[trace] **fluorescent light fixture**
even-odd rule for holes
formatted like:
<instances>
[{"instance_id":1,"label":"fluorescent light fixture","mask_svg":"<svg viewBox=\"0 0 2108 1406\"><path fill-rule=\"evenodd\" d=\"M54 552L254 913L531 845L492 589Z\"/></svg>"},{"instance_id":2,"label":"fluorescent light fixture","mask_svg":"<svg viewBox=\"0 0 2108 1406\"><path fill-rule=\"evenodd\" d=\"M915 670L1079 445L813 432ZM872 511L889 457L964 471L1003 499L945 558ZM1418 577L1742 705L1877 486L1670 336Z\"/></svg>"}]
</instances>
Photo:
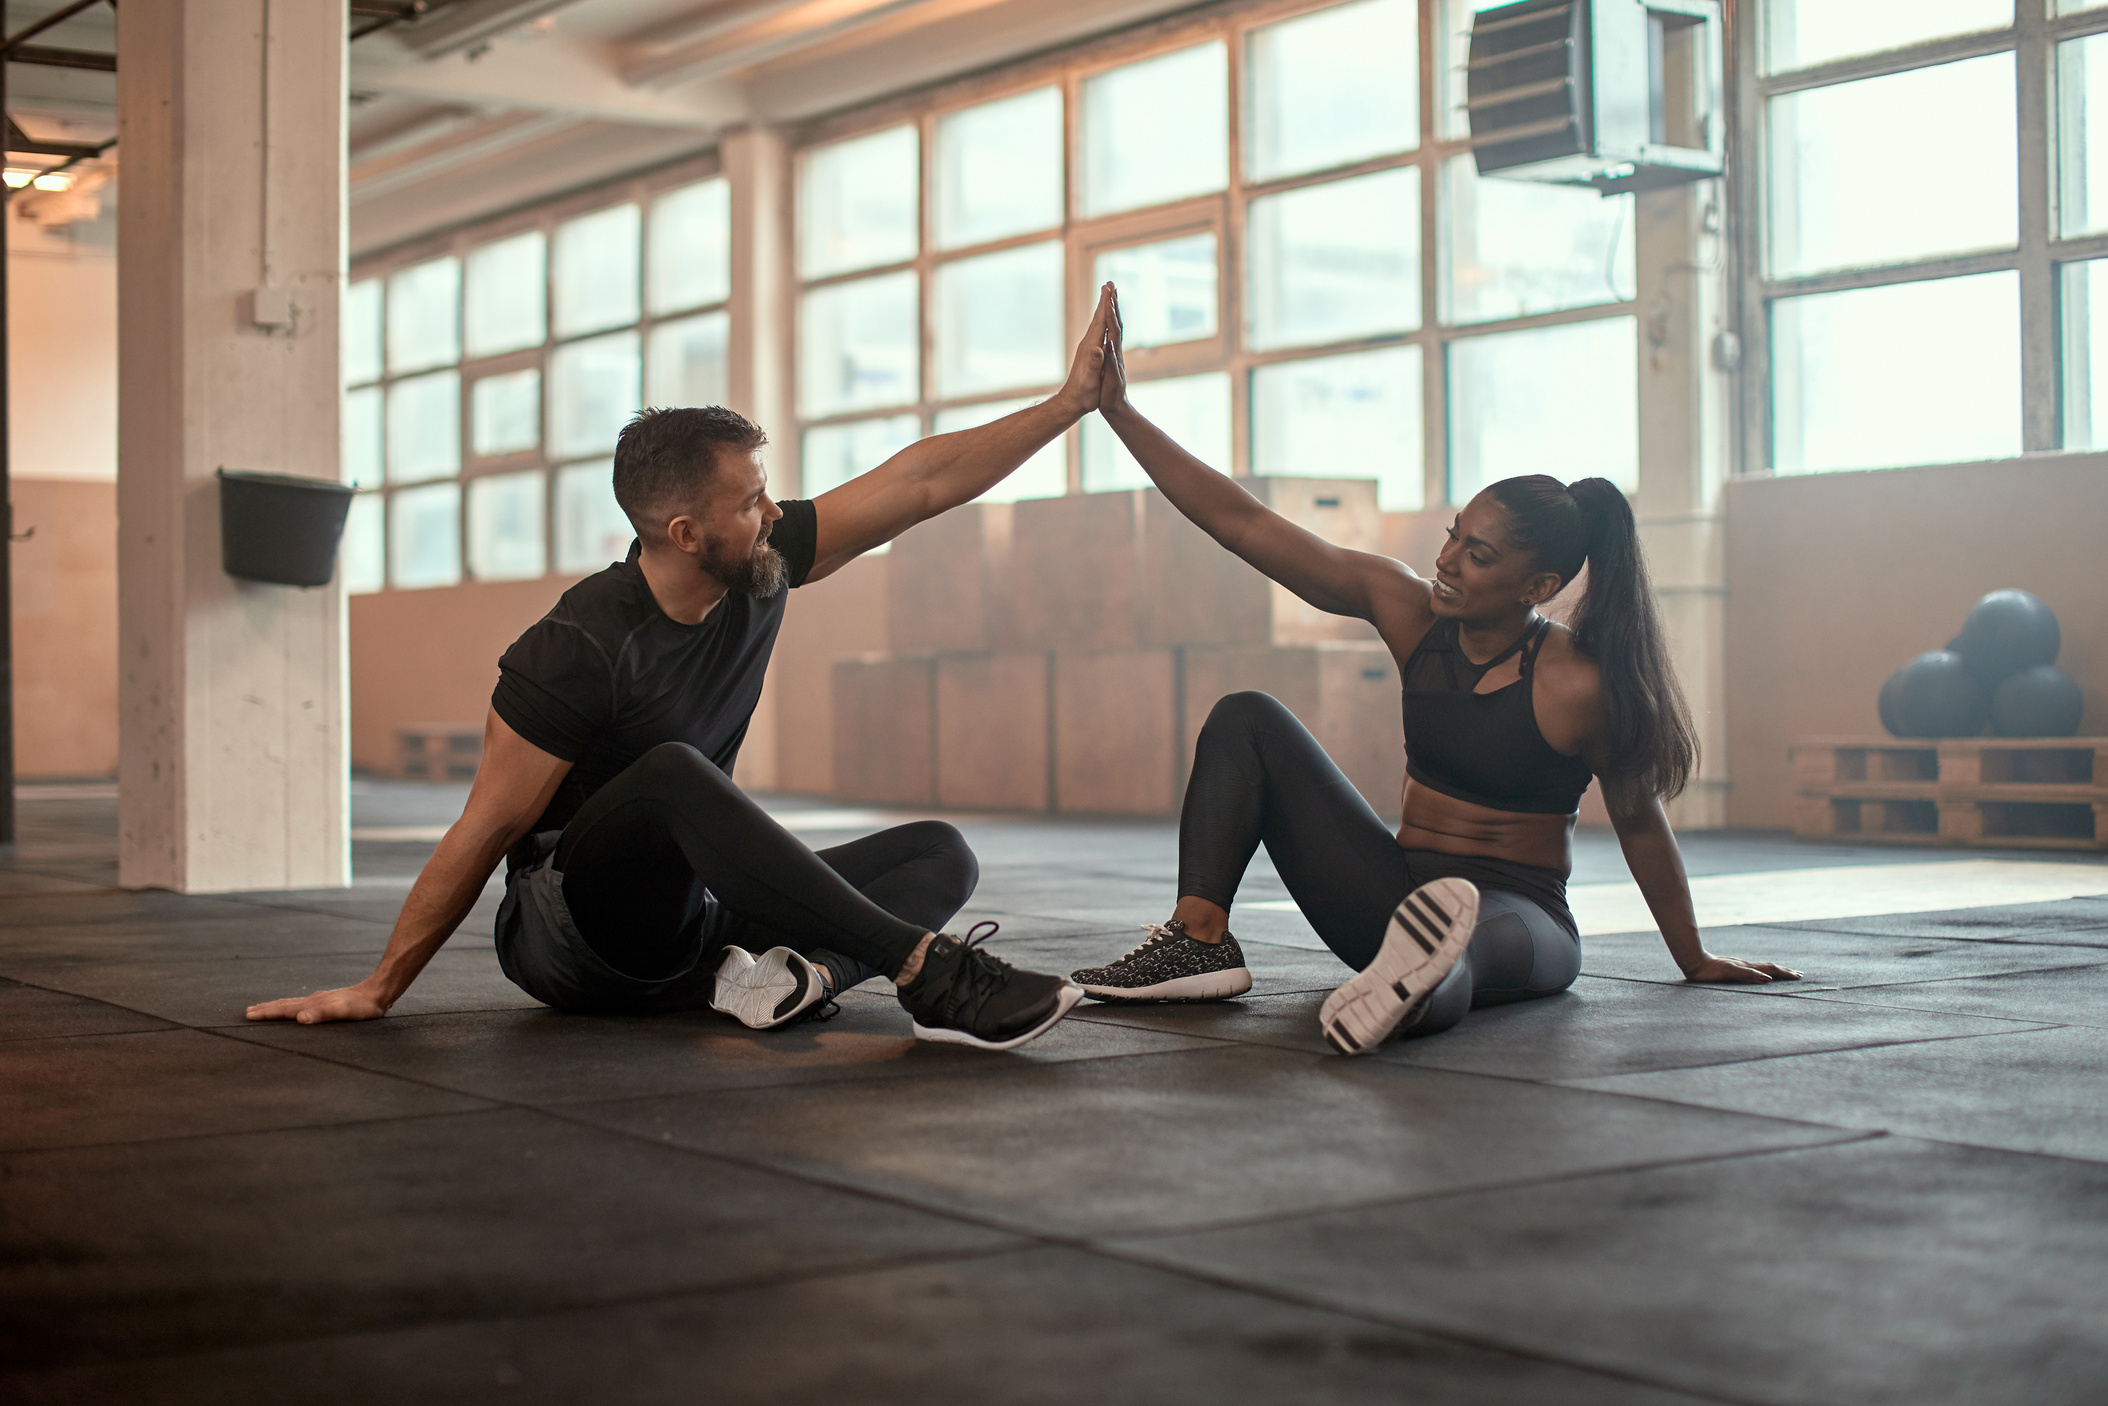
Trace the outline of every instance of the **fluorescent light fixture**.
<instances>
[{"instance_id":1,"label":"fluorescent light fixture","mask_svg":"<svg viewBox=\"0 0 2108 1406\"><path fill-rule=\"evenodd\" d=\"M0 177L8 187L18 189L29 184L37 173L30 170L9 168L4 171L4 177Z\"/></svg>"},{"instance_id":2,"label":"fluorescent light fixture","mask_svg":"<svg viewBox=\"0 0 2108 1406\"><path fill-rule=\"evenodd\" d=\"M35 176L32 183L35 189L43 191L64 191L70 189L74 179L71 176L59 173L48 173Z\"/></svg>"}]
</instances>

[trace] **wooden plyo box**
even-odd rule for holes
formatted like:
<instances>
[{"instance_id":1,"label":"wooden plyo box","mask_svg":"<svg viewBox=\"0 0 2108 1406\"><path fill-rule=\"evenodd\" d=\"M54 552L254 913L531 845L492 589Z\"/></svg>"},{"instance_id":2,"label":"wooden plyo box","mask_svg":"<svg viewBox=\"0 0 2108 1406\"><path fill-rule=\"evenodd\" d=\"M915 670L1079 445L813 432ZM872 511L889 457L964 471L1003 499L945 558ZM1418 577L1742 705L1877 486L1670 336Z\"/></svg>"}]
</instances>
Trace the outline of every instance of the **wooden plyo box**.
<instances>
[{"instance_id":1,"label":"wooden plyo box","mask_svg":"<svg viewBox=\"0 0 2108 1406\"><path fill-rule=\"evenodd\" d=\"M2108 850L2108 738L2000 739L1996 738L1914 739L1850 736L1802 738L1792 750L1797 787L1796 833L1805 838L1884 843L2087 850Z\"/></svg>"},{"instance_id":2,"label":"wooden plyo box","mask_svg":"<svg viewBox=\"0 0 2108 1406\"><path fill-rule=\"evenodd\" d=\"M949 655L936 661L935 786L939 804L984 809L1048 810L1051 797L1051 657L1043 652Z\"/></svg>"},{"instance_id":3,"label":"wooden plyo box","mask_svg":"<svg viewBox=\"0 0 2108 1406\"><path fill-rule=\"evenodd\" d=\"M934 732L935 660L929 657L869 656L836 660L832 666L834 795L843 799L904 805L929 805L935 802Z\"/></svg>"},{"instance_id":4,"label":"wooden plyo box","mask_svg":"<svg viewBox=\"0 0 2108 1406\"><path fill-rule=\"evenodd\" d=\"M1184 755L1177 704L1178 657L1170 648L1103 651L1057 651L1053 659L1054 805L1064 812L1166 815L1180 800Z\"/></svg>"},{"instance_id":5,"label":"wooden plyo box","mask_svg":"<svg viewBox=\"0 0 2108 1406\"><path fill-rule=\"evenodd\" d=\"M1380 816L1398 814L1404 777L1403 725L1398 671L1387 647L1380 642L1336 641L1312 645L1199 647L1184 651L1183 730L1189 755L1212 708L1225 695L1247 690L1269 693L1283 703L1304 725Z\"/></svg>"},{"instance_id":6,"label":"wooden plyo box","mask_svg":"<svg viewBox=\"0 0 2108 1406\"><path fill-rule=\"evenodd\" d=\"M1015 634L1008 610L1013 580L1012 546L1015 504L974 502L922 522L896 539L888 556L886 613L888 641L893 650L906 653L974 652L1006 648Z\"/></svg>"}]
</instances>

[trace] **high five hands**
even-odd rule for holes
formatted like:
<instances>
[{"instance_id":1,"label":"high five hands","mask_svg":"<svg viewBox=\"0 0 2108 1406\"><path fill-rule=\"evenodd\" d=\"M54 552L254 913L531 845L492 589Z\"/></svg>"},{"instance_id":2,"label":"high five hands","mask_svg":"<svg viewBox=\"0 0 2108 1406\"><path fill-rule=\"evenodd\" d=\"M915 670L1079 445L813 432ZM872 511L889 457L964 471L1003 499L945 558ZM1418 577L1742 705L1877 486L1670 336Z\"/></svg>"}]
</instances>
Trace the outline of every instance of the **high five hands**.
<instances>
[{"instance_id":1,"label":"high five hands","mask_svg":"<svg viewBox=\"0 0 2108 1406\"><path fill-rule=\"evenodd\" d=\"M1091 319L1077 347L1069 372L1058 398L1078 419L1094 410L1112 414L1127 408L1127 381L1122 354L1123 333L1115 284L1108 282L1101 285L1099 298Z\"/></svg>"}]
</instances>

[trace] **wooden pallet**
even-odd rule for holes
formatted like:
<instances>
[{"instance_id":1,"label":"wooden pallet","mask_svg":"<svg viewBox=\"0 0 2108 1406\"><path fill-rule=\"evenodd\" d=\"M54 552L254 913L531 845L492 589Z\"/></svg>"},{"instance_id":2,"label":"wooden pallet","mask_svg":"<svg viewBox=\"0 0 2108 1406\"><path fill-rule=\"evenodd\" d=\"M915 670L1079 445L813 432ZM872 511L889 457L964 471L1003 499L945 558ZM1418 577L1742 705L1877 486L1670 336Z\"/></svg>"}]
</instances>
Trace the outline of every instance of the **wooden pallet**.
<instances>
[{"instance_id":1,"label":"wooden pallet","mask_svg":"<svg viewBox=\"0 0 2108 1406\"><path fill-rule=\"evenodd\" d=\"M402 779L439 781L472 779L476 774L482 747L482 729L478 726L434 724L423 724L399 728L397 736L396 776Z\"/></svg>"},{"instance_id":2,"label":"wooden pallet","mask_svg":"<svg viewBox=\"0 0 2108 1406\"><path fill-rule=\"evenodd\" d=\"M1803 738L1792 750L1797 786L1796 831L1802 838L1902 844L1992 846L2045 849L2108 850L2108 738L1907 740L1881 736Z\"/></svg>"}]
</instances>

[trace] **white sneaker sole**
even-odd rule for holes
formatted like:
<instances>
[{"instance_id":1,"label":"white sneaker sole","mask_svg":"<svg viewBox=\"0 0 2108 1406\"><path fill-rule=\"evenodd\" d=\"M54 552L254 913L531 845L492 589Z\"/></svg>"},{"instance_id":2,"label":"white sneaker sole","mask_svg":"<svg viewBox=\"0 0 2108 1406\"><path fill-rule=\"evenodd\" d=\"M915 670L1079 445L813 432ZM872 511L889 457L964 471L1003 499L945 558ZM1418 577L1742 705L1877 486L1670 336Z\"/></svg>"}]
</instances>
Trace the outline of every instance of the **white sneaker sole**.
<instances>
[{"instance_id":1,"label":"white sneaker sole","mask_svg":"<svg viewBox=\"0 0 2108 1406\"><path fill-rule=\"evenodd\" d=\"M716 974L710 1008L732 1016L750 1029L765 1030L787 1024L825 997L825 986L817 967L800 954L780 945L757 958L737 947L728 948Z\"/></svg>"},{"instance_id":2,"label":"white sneaker sole","mask_svg":"<svg viewBox=\"0 0 2108 1406\"><path fill-rule=\"evenodd\" d=\"M1462 879L1444 878L1415 889L1395 910L1382 946L1371 965L1335 990L1321 1006L1321 1030L1328 1043L1342 1054L1363 1054L1378 1048L1394 1032L1411 1007L1434 989L1453 969L1467 948L1477 921L1479 894L1475 886Z\"/></svg>"},{"instance_id":3,"label":"white sneaker sole","mask_svg":"<svg viewBox=\"0 0 2108 1406\"><path fill-rule=\"evenodd\" d=\"M946 1027L926 1027L918 1022L912 1022L914 1038L930 1042L958 1044L986 1050L1002 1051L1016 1048L1040 1036L1062 1020L1084 997L1084 989L1066 982L1060 991L1054 1011L1034 1027L1002 1041L989 1041L957 1029Z\"/></svg>"},{"instance_id":4,"label":"white sneaker sole","mask_svg":"<svg viewBox=\"0 0 2108 1406\"><path fill-rule=\"evenodd\" d=\"M1253 984L1249 968L1239 967L1175 978L1149 986L1128 988L1084 984L1081 989L1091 998L1110 1003L1176 1002L1197 1002L1229 999L1250 991Z\"/></svg>"}]
</instances>

